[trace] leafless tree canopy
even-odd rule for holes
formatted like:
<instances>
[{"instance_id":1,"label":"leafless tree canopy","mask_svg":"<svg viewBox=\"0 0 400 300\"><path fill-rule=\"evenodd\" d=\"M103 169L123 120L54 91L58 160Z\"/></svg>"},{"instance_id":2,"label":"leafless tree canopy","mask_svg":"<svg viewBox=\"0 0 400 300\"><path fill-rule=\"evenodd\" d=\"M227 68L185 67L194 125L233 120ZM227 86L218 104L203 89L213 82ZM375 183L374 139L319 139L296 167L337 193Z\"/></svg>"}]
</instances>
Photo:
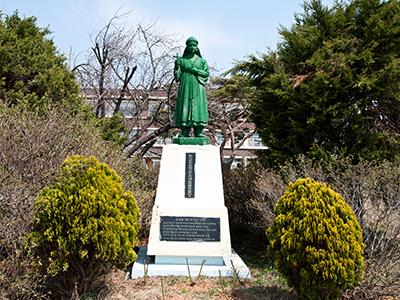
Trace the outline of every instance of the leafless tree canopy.
<instances>
[{"instance_id":1,"label":"leafless tree canopy","mask_svg":"<svg viewBox=\"0 0 400 300\"><path fill-rule=\"evenodd\" d=\"M208 129L210 133L210 138L215 139L218 135L222 135L222 142L220 146L222 156L222 149L229 144L230 156L227 162L225 162L225 167L229 169L237 152L247 139L251 137L255 132L254 124L250 122L251 113L249 107L252 94L249 88L237 78L217 78L212 79L209 85L208 92L208 107L210 119Z\"/></svg>"},{"instance_id":2,"label":"leafless tree canopy","mask_svg":"<svg viewBox=\"0 0 400 300\"><path fill-rule=\"evenodd\" d=\"M173 35L169 35L157 29L157 23L146 24L140 23L134 28L129 28L122 24L123 18L128 15L116 15L101 30L94 35L92 45L86 55L85 63L76 66L74 70L84 93L92 98L96 116L99 117L112 116L120 112L127 116L126 121L130 134L125 145L128 155L132 155L148 143L155 142L156 133L149 137L146 134L148 127L155 127L160 128L160 134L166 132L172 127L171 116L165 113L168 100L161 98L150 103L150 96L157 95L158 90L167 91L172 82L174 57L179 51L177 44L177 38Z\"/></svg>"}]
</instances>

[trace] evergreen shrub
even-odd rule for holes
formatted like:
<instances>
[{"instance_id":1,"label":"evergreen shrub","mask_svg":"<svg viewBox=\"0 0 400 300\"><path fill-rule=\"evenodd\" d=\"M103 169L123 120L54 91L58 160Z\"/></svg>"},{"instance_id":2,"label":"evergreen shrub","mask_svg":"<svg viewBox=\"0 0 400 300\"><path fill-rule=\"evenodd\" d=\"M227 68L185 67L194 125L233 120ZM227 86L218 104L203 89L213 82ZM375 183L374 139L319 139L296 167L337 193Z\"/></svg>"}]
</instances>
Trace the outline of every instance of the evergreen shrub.
<instances>
[{"instance_id":1,"label":"evergreen shrub","mask_svg":"<svg viewBox=\"0 0 400 300\"><path fill-rule=\"evenodd\" d=\"M54 183L40 192L35 202L35 228L31 236L31 241L40 257L42 264L52 276L48 282L56 293L63 292L57 297L71 297L76 294L81 295L88 292L93 292L102 285L105 274L114 266L125 266L133 262L136 257L133 247L138 243L137 235L139 230L139 210L134 197L132 193L123 189L121 178L107 164L101 163L94 157L88 158L76 155L68 158L64 161L59 174Z\"/></svg>"},{"instance_id":2,"label":"evergreen shrub","mask_svg":"<svg viewBox=\"0 0 400 300\"><path fill-rule=\"evenodd\" d=\"M279 200L275 209L275 217L273 225L267 232L269 239L269 249L274 258L277 267L281 273L285 275L290 285L294 287L301 299L335 299L340 295L341 291L360 281L362 277L364 245L362 241L362 230L351 207L347 204L341 196L326 185L308 178L303 178L289 185L283 196Z\"/></svg>"}]
</instances>

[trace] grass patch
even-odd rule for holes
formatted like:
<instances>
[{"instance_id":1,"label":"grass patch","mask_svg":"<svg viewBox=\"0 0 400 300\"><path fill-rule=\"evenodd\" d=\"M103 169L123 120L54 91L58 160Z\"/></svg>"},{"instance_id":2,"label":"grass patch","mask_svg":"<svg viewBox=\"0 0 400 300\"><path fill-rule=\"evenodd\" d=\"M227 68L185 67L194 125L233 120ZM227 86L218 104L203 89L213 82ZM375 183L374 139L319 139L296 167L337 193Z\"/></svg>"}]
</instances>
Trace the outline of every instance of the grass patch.
<instances>
[{"instance_id":1,"label":"grass patch","mask_svg":"<svg viewBox=\"0 0 400 300\"><path fill-rule=\"evenodd\" d=\"M203 276L196 277L194 284L188 276L178 277L172 276L164 277L163 280L165 299L223 299L293 299L297 299L296 294L288 286L285 279L275 270L272 260L265 256L264 252L250 253L241 252L240 255L251 271L251 278L245 280L236 278L222 277L210 278ZM141 279L129 280L123 280L123 274L116 273L112 283L115 287L105 299L139 299L143 300L154 299L162 299L162 293L159 277L149 277L145 285L135 284ZM122 296L125 298L117 298Z\"/></svg>"}]
</instances>

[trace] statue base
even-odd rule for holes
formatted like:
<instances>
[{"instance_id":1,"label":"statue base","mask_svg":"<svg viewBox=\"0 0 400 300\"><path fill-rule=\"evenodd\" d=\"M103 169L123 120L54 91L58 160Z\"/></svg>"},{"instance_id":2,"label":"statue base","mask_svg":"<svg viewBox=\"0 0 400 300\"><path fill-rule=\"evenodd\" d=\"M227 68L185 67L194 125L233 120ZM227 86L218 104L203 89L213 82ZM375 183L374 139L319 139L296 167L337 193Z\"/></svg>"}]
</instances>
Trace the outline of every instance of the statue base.
<instances>
[{"instance_id":1,"label":"statue base","mask_svg":"<svg viewBox=\"0 0 400 300\"><path fill-rule=\"evenodd\" d=\"M134 263L132 270L132 278L148 276L187 276L190 272L207 276L238 276L242 278L250 278L250 271L236 253L232 252L230 236L228 212L224 202L223 186L219 147L210 145L178 145L170 144L163 147L156 197L153 211L148 246L146 250L143 246L138 255L138 261Z\"/></svg>"},{"instance_id":2,"label":"statue base","mask_svg":"<svg viewBox=\"0 0 400 300\"><path fill-rule=\"evenodd\" d=\"M174 144L183 145L209 145L210 143L210 139L207 137L182 137L180 136L172 140Z\"/></svg>"}]
</instances>

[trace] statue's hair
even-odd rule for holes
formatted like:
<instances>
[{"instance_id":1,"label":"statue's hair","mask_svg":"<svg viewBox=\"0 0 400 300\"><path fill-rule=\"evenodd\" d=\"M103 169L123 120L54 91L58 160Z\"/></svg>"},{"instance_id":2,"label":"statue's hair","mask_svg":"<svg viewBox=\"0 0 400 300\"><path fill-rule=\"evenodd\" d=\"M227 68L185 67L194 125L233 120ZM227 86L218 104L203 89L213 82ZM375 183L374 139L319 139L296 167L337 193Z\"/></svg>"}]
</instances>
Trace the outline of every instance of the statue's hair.
<instances>
[{"instance_id":1,"label":"statue's hair","mask_svg":"<svg viewBox=\"0 0 400 300\"><path fill-rule=\"evenodd\" d=\"M182 57L187 58L189 56L188 47L186 47L182 56ZM197 51L194 53L200 57L202 57L199 49L197 47Z\"/></svg>"},{"instance_id":2,"label":"statue's hair","mask_svg":"<svg viewBox=\"0 0 400 300\"><path fill-rule=\"evenodd\" d=\"M189 37L186 41L186 47L183 54L184 59L186 56L187 58L189 54L188 51L188 47L190 43L191 42L195 42L197 47L198 44L198 43L197 39L191 36L192 37ZM202 57L199 49L197 48L197 51L194 53L200 57Z\"/></svg>"}]
</instances>

